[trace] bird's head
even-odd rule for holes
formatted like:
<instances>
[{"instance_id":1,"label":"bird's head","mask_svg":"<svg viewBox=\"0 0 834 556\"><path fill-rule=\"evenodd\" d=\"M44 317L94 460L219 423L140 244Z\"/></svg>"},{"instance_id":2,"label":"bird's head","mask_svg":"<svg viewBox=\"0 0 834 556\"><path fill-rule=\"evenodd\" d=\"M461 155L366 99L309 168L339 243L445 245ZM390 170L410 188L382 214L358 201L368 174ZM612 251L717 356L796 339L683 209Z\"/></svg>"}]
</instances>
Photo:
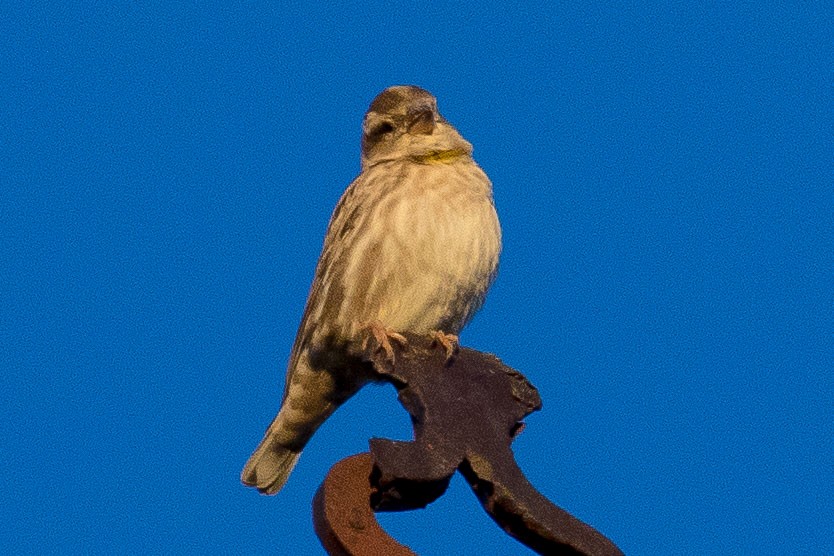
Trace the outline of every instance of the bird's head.
<instances>
[{"instance_id":1,"label":"bird's head","mask_svg":"<svg viewBox=\"0 0 834 556\"><path fill-rule=\"evenodd\" d=\"M461 157L471 157L472 147L438 112L436 99L430 92L415 86L394 86L384 90L372 102L365 116L363 127L362 150L362 164L364 168L380 162L401 159L409 159L419 163L449 163Z\"/></svg>"}]
</instances>

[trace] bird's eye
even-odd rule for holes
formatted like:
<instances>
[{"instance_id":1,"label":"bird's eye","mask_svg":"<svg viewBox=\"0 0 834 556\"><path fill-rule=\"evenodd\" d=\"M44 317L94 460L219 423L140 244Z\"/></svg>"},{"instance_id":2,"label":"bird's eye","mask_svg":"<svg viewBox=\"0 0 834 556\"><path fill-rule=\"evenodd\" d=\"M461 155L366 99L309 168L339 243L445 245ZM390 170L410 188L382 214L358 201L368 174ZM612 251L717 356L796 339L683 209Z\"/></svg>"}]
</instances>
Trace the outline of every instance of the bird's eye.
<instances>
[{"instance_id":1,"label":"bird's eye","mask_svg":"<svg viewBox=\"0 0 834 556\"><path fill-rule=\"evenodd\" d=\"M392 123L386 121L379 124L372 129L369 134L370 137L378 138L385 134L392 132L395 129Z\"/></svg>"}]
</instances>

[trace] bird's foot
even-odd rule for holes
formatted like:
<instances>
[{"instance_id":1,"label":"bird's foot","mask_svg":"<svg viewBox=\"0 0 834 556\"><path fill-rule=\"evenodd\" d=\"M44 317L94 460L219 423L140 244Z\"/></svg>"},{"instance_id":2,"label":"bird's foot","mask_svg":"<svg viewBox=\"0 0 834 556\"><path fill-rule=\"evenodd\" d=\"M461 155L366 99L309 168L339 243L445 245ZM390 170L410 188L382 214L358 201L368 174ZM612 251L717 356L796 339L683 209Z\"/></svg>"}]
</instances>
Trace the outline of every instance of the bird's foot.
<instances>
[{"instance_id":1,"label":"bird's foot","mask_svg":"<svg viewBox=\"0 0 834 556\"><path fill-rule=\"evenodd\" d=\"M446 363L449 363L455 356L459 349L459 336L452 334L447 334L438 330L430 332L430 336L432 340L432 346L441 345L446 351Z\"/></svg>"},{"instance_id":2,"label":"bird's foot","mask_svg":"<svg viewBox=\"0 0 834 556\"><path fill-rule=\"evenodd\" d=\"M373 338L377 345L373 350L373 354L383 350L387 361L394 366L395 358L395 354L391 341L394 341L404 348L408 346L408 340L402 335L386 328L380 321L375 320L360 325L360 328L368 332L362 343L362 350L367 351L371 338Z\"/></svg>"}]
</instances>

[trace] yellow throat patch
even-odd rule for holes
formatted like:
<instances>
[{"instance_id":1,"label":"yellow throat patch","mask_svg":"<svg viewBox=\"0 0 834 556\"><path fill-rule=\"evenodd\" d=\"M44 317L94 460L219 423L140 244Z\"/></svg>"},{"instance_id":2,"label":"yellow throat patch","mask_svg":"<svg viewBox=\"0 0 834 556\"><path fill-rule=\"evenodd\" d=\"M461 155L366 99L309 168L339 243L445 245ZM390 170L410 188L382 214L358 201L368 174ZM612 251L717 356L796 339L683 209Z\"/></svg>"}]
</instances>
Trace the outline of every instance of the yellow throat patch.
<instances>
[{"instance_id":1,"label":"yellow throat patch","mask_svg":"<svg viewBox=\"0 0 834 556\"><path fill-rule=\"evenodd\" d=\"M417 162L427 164L449 164L469 154L464 149L449 149L451 150L430 151L422 155L414 156L411 158Z\"/></svg>"}]
</instances>

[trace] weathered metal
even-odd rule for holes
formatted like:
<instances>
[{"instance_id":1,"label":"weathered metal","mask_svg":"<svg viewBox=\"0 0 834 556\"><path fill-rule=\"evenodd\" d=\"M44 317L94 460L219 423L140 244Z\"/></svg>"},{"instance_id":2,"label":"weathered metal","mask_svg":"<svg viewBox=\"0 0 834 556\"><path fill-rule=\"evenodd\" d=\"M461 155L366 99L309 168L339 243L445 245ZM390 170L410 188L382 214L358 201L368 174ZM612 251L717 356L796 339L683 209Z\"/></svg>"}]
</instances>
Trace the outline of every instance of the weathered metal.
<instances>
[{"instance_id":1,"label":"weathered metal","mask_svg":"<svg viewBox=\"0 0 834 556\"><path fill-rule=\"evenodd\" d=\"M335 466L317 493L314 512L317 532L329 553L362 556L374 554L406 555L414 553L395 541L380 528L371 511L398 511L424 507L444 493L454 472L458 469L466 479L487 512L502 529L538 553L601 556L622 555L621 551L605 536L552 503L531 485L516 463L509 444L522 427L522 419L542 406L539 394L525 377L492 355L463 348L449 361L444 349L433 346L427 339L411 336L406 350L396 346L394 366L379 349L365 354L381 378L393 383L398 390L400 402L411 415L415 433L415 441L370 440L370 460L365 454L344 460Z\"/></svg>"},{"instance_id":2,"label":"weathered metal","mask_svg":"<svg viewBox=\"0 0 834 556\"><path fill-rule=\"evenodd\" d=\"M317 492L313 502L314 514L314 528L328 554L342 556L416 556L414 552L396 541L385 532L378 523L370 504L371 486L369 479L373 466L371 455L367 453L361 453L344 459L333 466Z\"/></svg>"}]
</instances>

